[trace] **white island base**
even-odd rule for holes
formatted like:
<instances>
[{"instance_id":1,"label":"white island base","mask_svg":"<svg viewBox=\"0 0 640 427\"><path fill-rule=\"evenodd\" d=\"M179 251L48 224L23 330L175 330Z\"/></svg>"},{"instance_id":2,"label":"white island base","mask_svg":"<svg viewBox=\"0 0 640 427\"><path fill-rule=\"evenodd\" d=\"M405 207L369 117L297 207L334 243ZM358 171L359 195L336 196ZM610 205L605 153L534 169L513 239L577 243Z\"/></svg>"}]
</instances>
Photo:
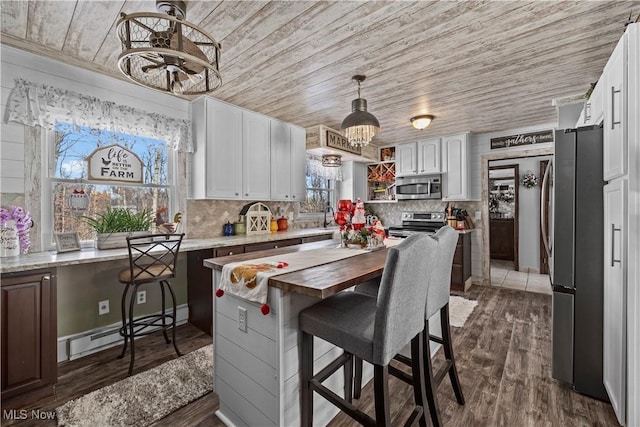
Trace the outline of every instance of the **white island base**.
<instances>
[{"instance_id":1,"label":"white island base","mask_svg":"<svg viewBox=\"0 0 640 427\"><path fill-rule=\"evenodd\" d=\"M299 349L301 342L301 335L298 329L298 315L301 310L316 303L319 299L270 287L268 299L271 311L267 316L262 315L259 304L252 303L229 294L214 299L214 391L219 395L219 410L215 413L226 425L259 427L276 426L300 426L299 367ZM314 344L314 356L316 372L341 354L343 350L315 337ZM340 412L337 408L318 395L314 393L314 425L324 426ZM342 370L338 370L333 376L323 383L340 396L344 396ZM373 377L372 365L365 363L363 369L363 385ZM434 317L430 332L439 335L439 317ZM240 313L242 309L246 309L246 330L241 330ZM219 281L220 271L213 271L214 285Z\"/></svg>"}]
</instances>

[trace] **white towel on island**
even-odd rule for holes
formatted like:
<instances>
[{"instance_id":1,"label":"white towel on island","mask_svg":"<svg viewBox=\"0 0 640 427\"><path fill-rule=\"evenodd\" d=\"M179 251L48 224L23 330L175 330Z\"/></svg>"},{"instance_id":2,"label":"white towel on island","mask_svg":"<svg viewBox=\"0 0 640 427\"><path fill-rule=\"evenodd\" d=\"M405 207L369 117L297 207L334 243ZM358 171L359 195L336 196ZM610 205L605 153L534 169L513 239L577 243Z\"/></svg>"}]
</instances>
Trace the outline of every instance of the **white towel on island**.
<instances>
[{"instance_id":1,"label":"white towel on island","mask_svg":"<svg viewBox=\"0 0 640 427\"><path fill-rule=\"evenodd\" d=\"M219 289L244 299L266 305L268 292L268 279L273 276L292 272L340 260L367 252L361 249L335 248L320 248L255 259L240 262L230 263L223 266Z\"/></svg>"}]
</instances>

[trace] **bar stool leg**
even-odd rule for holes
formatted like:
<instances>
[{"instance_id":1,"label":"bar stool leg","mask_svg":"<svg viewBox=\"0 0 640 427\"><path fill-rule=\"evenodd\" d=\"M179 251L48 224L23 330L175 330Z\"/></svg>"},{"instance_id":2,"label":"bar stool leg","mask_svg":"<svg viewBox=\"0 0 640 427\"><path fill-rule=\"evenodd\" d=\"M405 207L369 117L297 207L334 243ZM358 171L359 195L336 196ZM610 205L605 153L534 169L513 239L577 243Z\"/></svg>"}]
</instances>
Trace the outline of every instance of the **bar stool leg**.
<instances>
[{"instance_id":1,"label":"bar stool leg","mask_svg":"<svg viewBox=\"0 0 640 427\"><path fill-rule=\"evenodd\" d=\"M388 366L374 365L374 382L375 404L375 414L376 424L379 426L390 426L391 422L389 408L388 372Z\"/></svg>"},{"instance_id":2,"label":"bar stool leg","mask_svg":"<svg viewBox=\"0 0 640 427\"><path fill-rule=\"evenodd\" d=\"M353 384L353 365L355 356L349 353L344 352L349 356L349 360L343 365L344 383L344 398L347 402L352 403L353 396L353 392L352 388Z\"/></svg>"},{"instance_id":3,"label":"bar stool leg","mask_svg":"<svg viewBox=\"0 0 640 427\"><path fill-rule=\"evenodd\" d=\"M436 427L442 426L442 422L437 397L437 385L433 377L432 363L430 351L428 330L430 329L428 319L425 323L425 329L421 332L424 349L423 347L424 369L425 373L424 378L427 399L431 418L433 426Z\"/></svg>"},{"instance_id":4,"label":"bar stool leg","mask_svg":"<svg viewBox=\"0 0 640 427\"><path fill-rule=\"evenodd\" d=\"M176 340L176 321L177 315L176 300L175 295L169 282L168 281L164 281L171 295L173 305L172 314L173 319L172 320L172 339L175 350L178 356L182 356L182 354L178 348Z\"/></svg>"},{"instance_id":5,"label":"bar stool leg","mask_svg":"<svg viewBox=\"0 0 640 427\"><path fill-rule=\"evenodd\" d=\"M166 311L165 296L165 281L161 280L159 283L161 291L161 312L162 328L164 337L167 344L171 343L170 342L167 332L166 319L166 314L165 316ZM173 326L175 327L175 323Z\"/></svg>"},{"instance_id":6,"label":"bar stool leg","mask_svg":"<svg viewBox=\"0 0 640 427\"><path fill-rule=\"evenodd\" d=\"M126 298L131 284L126 284L123 293L121 301L122 328L122 334L124 339L124 343L123 348L121 354L116 358L122 359L126 352L129 338L129 334L127 330L126 313Z\"/></svg>"},{"instance_id":7,"label":"bar stool leg","mask_svg":"<svg viewBox=\"0 0 640 427\"><path fill-rule=\"evenodd\" d=\"M424 347L422 333L420 333L412 339L411 344L412 375L413 381L414 399L416 406L422 407L422 414L417 414L420 416L419 421L419 425L422 427L427 427L428 424L425 406L426 399L426 392L424 379L425 369L423 355L425 350Z\"/></svg>"},{"instance_id":8,"label":"bar stool leg","mask_svg":"<svg viewBox=\"0 0 640 427\"><path fill-rule=\"evenodd\" d=\"M443 343L445 358L452 363L448 372L458 404L463 405L465 404L465 402L461 386L458 376L457 370L454 357L450 329L449 304L446 304L440 311L441 324Z\"/></svg>"},{"instance_id":9,"label":"bar stool leg","mask_svg":"<svg viewBox=\"0 0 640 427\"><path fill-rule=\"evenodd\" d=\"M354 377L353 394L353 398L360 399L361 395L362 384L362 380L363 360L357 356L354 356Z\"/></svg>"},{"instance_id":10,"label":"bar stool leg","mask_svg":"<svg viewBox=\"0 0 640 427\"><path fill-rule=\"evenodd\" d=\"M301 391L301 427L312 427L313 405L313 397L310 382L313 375L313 336L305 332L302 332L301 366L301 383L300 387Z\"/></svg>"},{"instance_id":11,"label":"bar stool leg","mask_svg":"<svg viewBox=\"0 0 640 427\"><path fill-rule=\"evenodd\" d=\"M134 311L135 297L137 294L138 286L137 284L133 286L132 294L130 298L129 311L129 332L131 344L131 353L130 364L128 372L128 375L131 376L133 369L135 357L135 349L134 318Z\"/></svg>"}]
</instances>

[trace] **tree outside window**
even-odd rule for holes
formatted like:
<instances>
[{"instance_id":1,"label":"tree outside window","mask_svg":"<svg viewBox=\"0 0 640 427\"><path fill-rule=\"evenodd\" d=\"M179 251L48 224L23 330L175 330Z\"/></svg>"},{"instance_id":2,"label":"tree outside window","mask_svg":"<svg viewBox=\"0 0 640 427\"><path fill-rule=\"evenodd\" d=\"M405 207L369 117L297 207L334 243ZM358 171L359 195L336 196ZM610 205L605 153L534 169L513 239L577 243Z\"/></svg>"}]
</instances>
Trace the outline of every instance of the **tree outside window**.
<instances>
[{"instance_id":1,"label":"tree outside window","mask_svg":"<svg viewBox=\"0 0 640 427\"><path fill-rule=\"evenodd\" d=\"M111 207L124 207L136 212L144 210L154 213L163 208L167 209L170 205L173 186L170 175L170 154L166 142L156 139L143 137L78 126L66 123L57 122L54 141L49 160L49 177L52 193L52 232L79 232L81 240L91 240L95 237L93 231L81 217L94 217ZM143 184L132 184L116 182L93 181L88 179L88 156L97 148L117 144L137 154L143 164ZM85 211L71 210L70 196L74 194L85 194L89 202Z\"/></svg>"}]
</instances>

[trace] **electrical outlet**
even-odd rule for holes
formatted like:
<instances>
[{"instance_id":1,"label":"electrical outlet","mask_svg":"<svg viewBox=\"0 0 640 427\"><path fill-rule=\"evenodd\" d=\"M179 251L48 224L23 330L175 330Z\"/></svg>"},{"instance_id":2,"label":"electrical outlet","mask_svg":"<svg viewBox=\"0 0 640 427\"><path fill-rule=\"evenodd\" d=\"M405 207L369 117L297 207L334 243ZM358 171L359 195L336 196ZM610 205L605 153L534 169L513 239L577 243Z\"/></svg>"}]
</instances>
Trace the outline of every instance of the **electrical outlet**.
<instances>
[{"instance_id":1,"label":"electrical outlet","mask_svg":"<svg viewBox=\"0 0 640 427\"><path fill-rule=\"evenodd\" d=\"M246 309L239 306L238 307L238 327L240 331L246 332L247 330L247 311Z\"/></svg>"},{"instance_id":2,"label":"electrical outlet","mask_svg":"<svg viewBox=\"0 0 640 427\"><path fill-rule=\"evenodd\" d=\"M288 221L293 221L294 219L294 214L293 212L289 212L287 213Z\"/></svg>"},{"instance_id":3,"label":"electrical outlet","mask_svg":"<svg viewBox=\"0 0 640 427\"><path fill-rule=\"evenodd\" d=\"M99 314L100 315L108 314L110 310L109 305L109 300L105 300L103 301L98 302Z\"/></svg>"},{"instance_id":4,"label":"electrical outlet","mask_svg":"<svg viewBox=\"0 0 640 427\"><path fill-rule=\"evenodd\" d=\"M475 220L481 220L481 211L475 211Z\"/></svg>"},{"instance_id":5,"label":"electrical outlet","mask_svg":"<svg viewBox=\"0 0 640 427\"><path fill-rule=\"evenodd\" d=\"M146 291L144 290L142 291L138 291L137 294L137 304L142 304L146 303Z\"/></svg>"}]
</instances>

